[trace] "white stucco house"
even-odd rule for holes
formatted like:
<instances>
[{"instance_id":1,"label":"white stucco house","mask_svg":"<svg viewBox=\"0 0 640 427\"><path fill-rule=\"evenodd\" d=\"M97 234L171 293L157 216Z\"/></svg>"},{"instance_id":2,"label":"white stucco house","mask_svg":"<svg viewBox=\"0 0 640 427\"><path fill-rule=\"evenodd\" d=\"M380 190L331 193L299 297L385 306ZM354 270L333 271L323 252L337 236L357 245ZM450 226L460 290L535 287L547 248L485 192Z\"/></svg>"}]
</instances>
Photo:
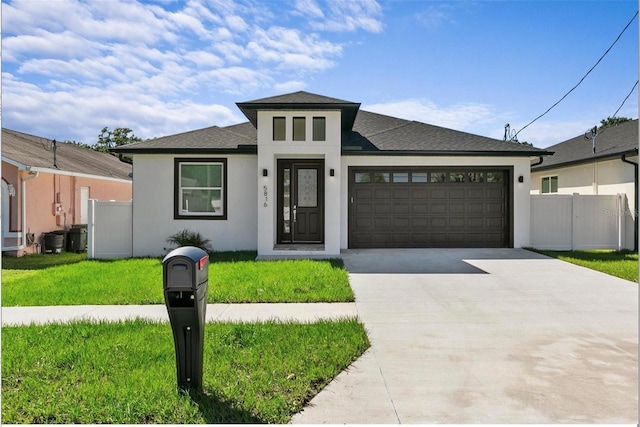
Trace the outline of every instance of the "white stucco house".
<instances>
[{"instance_id":1,"label":"white stucco house","mask_svg":"<svg viewBox=\"0 0 640 427\"><path fill-rule=\"evenodd\" d=\"M184 229L198 231L211 240L215 250L257 250L259 256L335 256L347 248L468 247L523 247L529 244L529 215L530 167L533 160L552 153L545 150L360 110L360 104L306 92L297 92L236 104L249 122L223 127L212 127L136 143L111 150L133 159L133 256L164 255L168 236Z\"/></svg>"},{"instance_id":2,"label":"white stucco house","mask_svg":"<svg viewBox=\"0 0 640 427\"><path fill-rule=\"evenodd\" d=\"M636 196L638 192L638 151L639 137L638 118L610 127L598 130L594 143L593 136L590 132L588 141L583 134L547 148L547 150L554 152L554 156L542 158L542 162L538 161L533 164L531 175L531 194L540 194L551 195L558 194L605 195L625 194L627 203L625 210L627 216L625 238L627 242L637 242L637 223L638 201Z\"/></svg>"}]
</instances>

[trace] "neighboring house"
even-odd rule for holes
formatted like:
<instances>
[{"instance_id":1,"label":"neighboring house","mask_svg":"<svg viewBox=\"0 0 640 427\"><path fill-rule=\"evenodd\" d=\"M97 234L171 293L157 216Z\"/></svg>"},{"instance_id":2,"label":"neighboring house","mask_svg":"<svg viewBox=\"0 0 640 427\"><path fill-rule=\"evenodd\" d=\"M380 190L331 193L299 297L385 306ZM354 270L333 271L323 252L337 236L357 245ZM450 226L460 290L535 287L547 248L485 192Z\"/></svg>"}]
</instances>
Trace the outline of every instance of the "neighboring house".
<instances>
[{"instance_id":1,"label":"neighboring house","mask_svg":"<svg viewBox=\"0 0 640 427\"><path fill-rule=\"evenodd\" d=\"M87 224L88 199L130 201L132 194L131 165L122 162L112 155L65 143L56 143L52 140L2 128L2 252L17 256L42 250L43 234L52 231L69 229L73 224Z\"/></svg>"},{"instance_id":2,"label":"neighboring house","mask_svg":"<svg viewBox=\"0 0 640 427\"><path fill-rule=\"evenodd\" d=\"M210 239L215 250L257 249L259 256L336 256L343 248L463 247L521 247L529 244L529 178L531 161L550 152L526 146L360 110L360 104L305 92L298 92L236 104L250 122L224 127L216 126L119 147L112 151L132 157L134 167L133 256L162 255L167 249L166 237L183 229L197 231Z\"/></svg>"},{"instance_id":3,"label":"neighboring house","mask_svg":"<svg viewBox=\"0 0 640 427\"><path fill-rule=\"evenodd\" d=\"M593 138L590 132L588 141L583 134L547 148L555 153L552 157L543 158L542 163L534 162L531 174L531 194L567 194L596 195L625 194L628 205L624 208L630 221L626 221L626 242L637 242L636 220L638 208L637 201L639 128L637 118L611 127L598 130L594 149Z\"/></svg>"}]
</instances>

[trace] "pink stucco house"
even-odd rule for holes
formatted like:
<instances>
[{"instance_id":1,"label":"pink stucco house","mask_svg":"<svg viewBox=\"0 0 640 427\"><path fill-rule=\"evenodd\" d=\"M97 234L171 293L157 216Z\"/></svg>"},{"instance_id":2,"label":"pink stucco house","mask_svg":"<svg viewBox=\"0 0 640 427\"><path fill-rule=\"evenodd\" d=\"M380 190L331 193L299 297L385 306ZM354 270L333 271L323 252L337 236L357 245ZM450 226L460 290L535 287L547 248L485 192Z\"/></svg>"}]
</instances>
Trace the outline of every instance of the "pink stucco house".
<instances>
[{"instance_id":1,"label":"pink stucco house","mask_svg":"<svg viewBox=\"0 0 640 427\"><path fill-rule=\"evenodd\" d=\"M59 230L68 230L73 224L87 224L87 210L89 198L104 201L129 201L132 197L131 165L120 161L117 157L89 149L7 129L2 129L2 224L1 246L4 254L19 256L41 251L44 233Z\"/></svg>"}]
</instances>

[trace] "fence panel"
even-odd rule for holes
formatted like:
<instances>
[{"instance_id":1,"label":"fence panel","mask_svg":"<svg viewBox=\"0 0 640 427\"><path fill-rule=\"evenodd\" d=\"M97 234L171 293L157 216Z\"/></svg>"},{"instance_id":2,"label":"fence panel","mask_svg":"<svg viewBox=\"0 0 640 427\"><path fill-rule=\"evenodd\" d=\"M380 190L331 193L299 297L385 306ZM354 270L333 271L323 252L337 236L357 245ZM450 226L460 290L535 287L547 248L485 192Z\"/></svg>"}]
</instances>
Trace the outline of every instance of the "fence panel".
<instances>
[{"instance_id":1,"label":"fence panel","mask_svg":"<svg viewBox=\"0 0 640 427\"><path fill-rule=\"evenodd\" d=\"M96 200L89 200L88 219L88 244L87 255L89 259L99 258L103 259L108 258L127 258L132 256L132 202L100 202Z\"/></svg>"},{"instance_id":2,"label":"fence panel","mask_svg":"<svg viewBox=\"0 0 640 427\"><path fill-rule=\"evenodd\" d=\"M622 194L614 195L531 195L531 246L539 249L562 250L597 249L620 249L625 248L625 223L624 206L626 206L626 195Z\"/></svg>"}]
</instances>

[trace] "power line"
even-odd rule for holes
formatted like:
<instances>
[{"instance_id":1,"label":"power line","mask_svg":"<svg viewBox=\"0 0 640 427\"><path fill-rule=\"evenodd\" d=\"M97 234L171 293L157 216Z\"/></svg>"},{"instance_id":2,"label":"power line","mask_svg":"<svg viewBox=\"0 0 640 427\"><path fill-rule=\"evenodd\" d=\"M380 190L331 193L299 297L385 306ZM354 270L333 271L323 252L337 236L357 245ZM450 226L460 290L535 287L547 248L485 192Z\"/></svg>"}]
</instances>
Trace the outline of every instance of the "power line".
<instances>
[{"instance_id":1,"label":"power line","mask_svg":"<svg viewBox=\"0 0 640 427\"><path fill-rule=\"evenodd\" d=\"M580 80L577 84L573 87L555 103L543 113L530 122L518 131L514 136L516 138L519 133L533 123L545 115L561 102L583 82L584 80L603 59L609 52L618 41L621 37L638 15L638 10L617 37L615 40L598 60L588 71Z\"/></svg>"},{"instance_id":2,"label":"power line","mask_svg":"<svg viewBox=\"0 0 640 427\"><path fill-rule=\"evenodd\" d=\"M624 99L621 104L611 117L615 118L617 114L623 106L634 91L637 86L639 82L638 79L633 86L631 90ZM605 132L608 128L604 128L600 133L601 134Z\"/></svg>"}]
</instances>

